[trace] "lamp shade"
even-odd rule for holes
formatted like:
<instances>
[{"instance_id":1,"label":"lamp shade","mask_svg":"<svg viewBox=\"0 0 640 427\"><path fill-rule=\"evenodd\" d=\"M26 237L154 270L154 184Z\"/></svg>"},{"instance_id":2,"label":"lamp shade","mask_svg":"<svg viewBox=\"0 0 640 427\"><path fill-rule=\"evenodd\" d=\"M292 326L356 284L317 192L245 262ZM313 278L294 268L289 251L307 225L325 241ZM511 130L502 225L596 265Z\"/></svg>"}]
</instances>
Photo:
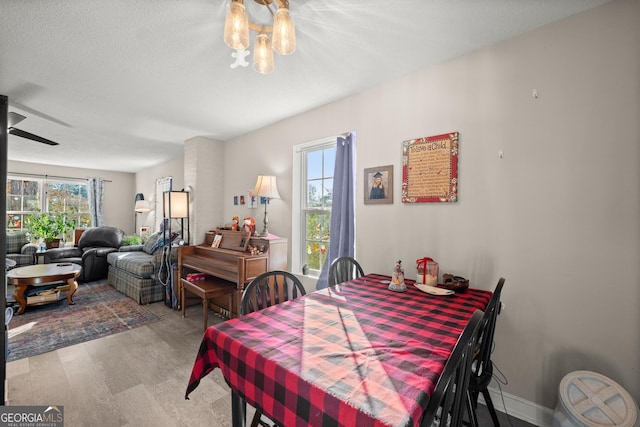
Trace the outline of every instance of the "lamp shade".
<instances>
[{"instance_id":1,"label":"lamp shade","mask_svg":"<svg viewBox=\"0 0 640 427\"><path fill-rule=\"evenodd\" d=\"M266 197L272 199L279 199L280 197L277 189L275 176L259 175L257 179L256 185L252 193L257 196Z\"/></svg>"},{"instance_id":2,"label":"lamp shade","mask_svg":"<svg viewBox=\"0 0 640 427\"><path fill-rule=\"evenodd\" d=\"M224 36L224 41L230 48L242 50L249 48L249 24L247 12L241 0L233 0L230 5L230 7L225 19Z\"/></svg>"},{"instance_id":3,"label":"lamp shade","mask_svg":"<svg viewBox=\"0 0 640 427\"><path fill-rule=\"evenodd\" d=\"M273 42L272 40L273 50L282 55L288 55L293 53L296 48L295 28L290 16L289 9L284 7L279 7L274 16L273 33Z\"/></svg>"},{"instance_id":4,"label":"lamp shade","mask_svg":"<svg viewBox=\"0 0 640 427\"><path fill-rule=\"evenodd\" d=\"M274 57L269 36L265 33L261 33L257 36L254 51L253 65L254 70L262 74L268 74L274 71Z\"/></svg>"},{"instance_id":5,"label":"lamp shade","mask_svg":"<svg viewBox=\"0 0 640 427\"><path fill-rule=\"evenodd\" d=\"M163 202L163 210L165 218L189 218L189 193L185 191L168 191L163 194L164 197Z\"/></svg>"},{"instance_id":6,"label":"lamp shade","mask_svg":"<svg viewBox=\"0 0 640 427\"><path fill-rule=\"evenodd\" d=\"M150 211L150 206L148 201L146 200L137 200L135 203L135 209L134 207L135 212L146 212Z\"/></svg>"}]
</instances>

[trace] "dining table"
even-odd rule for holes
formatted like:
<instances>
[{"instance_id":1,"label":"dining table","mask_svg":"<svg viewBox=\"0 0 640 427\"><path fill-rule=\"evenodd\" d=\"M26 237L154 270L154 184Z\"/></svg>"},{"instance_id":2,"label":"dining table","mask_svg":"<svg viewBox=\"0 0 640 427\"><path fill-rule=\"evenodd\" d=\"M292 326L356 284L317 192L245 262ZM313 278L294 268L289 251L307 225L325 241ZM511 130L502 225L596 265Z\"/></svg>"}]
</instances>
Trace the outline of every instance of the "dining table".
<instances>
[{"instance_id":1,"label":"dining table","mask_svg":"<svg viewBox=\"0 0 640 427\"><path fill-rule=\"evenodd\" d=\"M471 288L448 295L426 293L419 289L413 280L405 280L406 292L389 291L390 275L368 274L361 277L299 297L207 328L198 351L184 398L208 398L194 392L205 376L218 367L231 390L233 426L245 426L246 402L257 408L279 426L418 426L445 365L465 326L476 309L484 310L493 294L489 291Z\"/></svg>"}]
</instances>

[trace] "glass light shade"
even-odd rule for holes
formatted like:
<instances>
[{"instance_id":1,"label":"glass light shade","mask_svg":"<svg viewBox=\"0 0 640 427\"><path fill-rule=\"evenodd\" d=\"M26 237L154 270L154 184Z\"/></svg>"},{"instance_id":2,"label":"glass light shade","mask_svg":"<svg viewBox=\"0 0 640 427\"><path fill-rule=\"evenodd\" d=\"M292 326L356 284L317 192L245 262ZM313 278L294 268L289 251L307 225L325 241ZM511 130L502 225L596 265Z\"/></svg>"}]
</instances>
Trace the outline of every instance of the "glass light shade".
<instances>
[{"instance_id":1,"label":"glass light shade","mask_svg":"<svg viewBox=\"0 0 640 427\"><path fill-rule=\"evenodd\" d=\"M271 41L269 37L266 33L260 33L256 39L254 50L253 66L254 70L262 74L266 74L271 73L274 69L274 58L273 51L271 47Z\"/></svg>"},{"instance_id":2,"label":"glass light shade","mask_svg":"<svg viewBox=\"0 0 640 427\"><path fill-rule=\"evenodd\" d=\"M180 191L168 191L163 194L164 198L163 202L164 212L164 218L188 218L188 209L189 199L188 192Z\"/></svg>"},{"instance_id":3,"label":"glass light shade","mask_svg":"<svg viewBox=\"0 0 640 427\"><path fill-rule=\"evenodd\" d=\"M288 8L281 7L275 12L273 27L273 50L282 55L288 55L293 53L296 48L295 28Z\"/></svg>"},{"instance_id":4,"label":"glass light shade","mask_svg":"<svg viewBox=\"0 0 640 427\"><path fill-rule=\"evenodd\" d=\"M224 40L227 45L233 49L243 50L249 48L249 22L247 13L245 7L241 2L234 0L231 3L225 19L224 36Z\"/></svg>"},{"instance_id":5,"label":"glass light shade","mask_svg":"<svg viewBox=\"0 0 640 427\"><path fill-rule=\"evenodd\" d=\"M146 200L137 200L135 203L135 209L134 207L135 212L146 212L150 211L150 206L148 201Z\"/></svg>"},{"instance_id":6,"label":"glass light shade","mask_svg":"<svg viewBox=\"0 0 640 427\"><path fill-rule=\"evenodd\" d=\"M270 198L271 199L279 199L280 197L277 189L275 176L259 175L257 179L256 185L252 193L257 196Z\"/></svg>"}]
</instances>

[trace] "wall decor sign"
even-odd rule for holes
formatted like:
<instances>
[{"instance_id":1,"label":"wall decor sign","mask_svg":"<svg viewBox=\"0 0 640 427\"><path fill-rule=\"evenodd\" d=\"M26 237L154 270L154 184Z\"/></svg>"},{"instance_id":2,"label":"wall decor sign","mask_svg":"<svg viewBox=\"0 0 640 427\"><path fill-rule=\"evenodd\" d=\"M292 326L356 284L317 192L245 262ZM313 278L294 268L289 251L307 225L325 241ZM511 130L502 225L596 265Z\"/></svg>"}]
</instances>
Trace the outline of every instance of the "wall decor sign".
<instances>
[{"instance_id":1,"label":"wall decor sign","mask_svg":"<svg viewBox=\"0 0 640 427\"><path fill-rule=\"evenodd\" d=\"M364 204L393 204L393 165L388 165L364 169Z\"/></svg>"},{"instance_id":2,"label":"wall decor sign","mask_svg":"<svg viewBox=\"0 0 640 427\"><path fill-rule=\"evenodd\" d=\"M457 189L458 179L457 175L458 145L459 132L452 132L447 134L409 140L403 142L402 202L407 203L436 202L457 202Z\"/></svg>"}]
</instances>

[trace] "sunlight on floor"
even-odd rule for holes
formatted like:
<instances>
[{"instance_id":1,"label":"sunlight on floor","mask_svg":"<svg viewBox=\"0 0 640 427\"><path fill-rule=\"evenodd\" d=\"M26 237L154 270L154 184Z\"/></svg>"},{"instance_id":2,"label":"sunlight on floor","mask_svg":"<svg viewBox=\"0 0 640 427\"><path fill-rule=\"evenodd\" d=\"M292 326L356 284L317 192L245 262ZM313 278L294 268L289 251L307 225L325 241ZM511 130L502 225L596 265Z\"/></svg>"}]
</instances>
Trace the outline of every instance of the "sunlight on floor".
<instances>
[{"instance_id":1,"label":"sunlight on floor","mask_svg":"<svg viewBox=\"0 0 640 427\"><path fill-rule=\"evenodd\" d=\"M14 328L10 328L8 332L8 338L12 338L30 330L31 329L38 323L36 322L30 322L28 323Z\"/></svg>"}]
</instances>

